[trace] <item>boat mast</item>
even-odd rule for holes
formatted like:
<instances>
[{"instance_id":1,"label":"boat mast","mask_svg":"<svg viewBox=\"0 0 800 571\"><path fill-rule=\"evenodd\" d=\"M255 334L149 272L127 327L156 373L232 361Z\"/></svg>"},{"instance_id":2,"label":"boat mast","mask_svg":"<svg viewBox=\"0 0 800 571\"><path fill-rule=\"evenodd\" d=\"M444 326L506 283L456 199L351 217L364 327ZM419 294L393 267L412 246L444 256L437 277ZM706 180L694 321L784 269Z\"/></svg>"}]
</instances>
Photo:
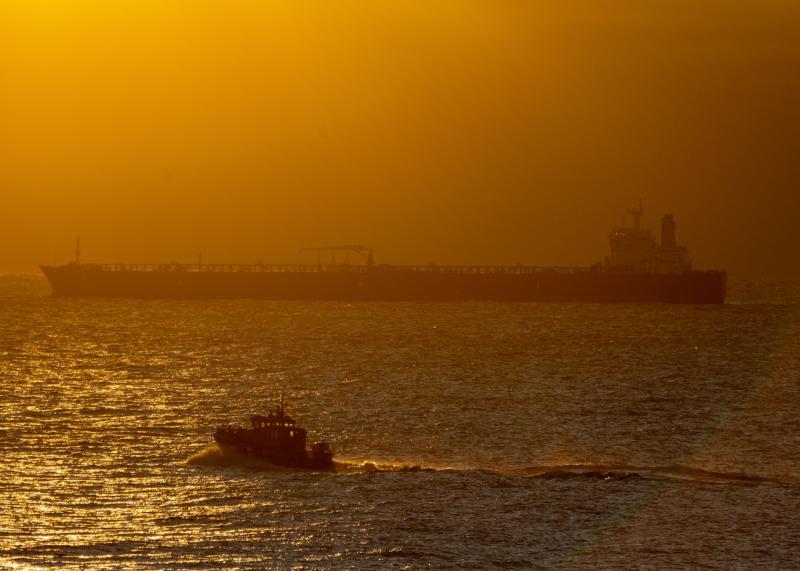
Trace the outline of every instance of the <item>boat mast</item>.
<instances>
[{"instance_id":1,"label":"boat mast","mask_svg":"<svg viewBox=\"0 0 800 571\"><path fill-rule=\"evenodd\" d=\"M78 265L80 264L80 236L76 236L75 258L75 264Z\"/></svg>"}]
</instances>

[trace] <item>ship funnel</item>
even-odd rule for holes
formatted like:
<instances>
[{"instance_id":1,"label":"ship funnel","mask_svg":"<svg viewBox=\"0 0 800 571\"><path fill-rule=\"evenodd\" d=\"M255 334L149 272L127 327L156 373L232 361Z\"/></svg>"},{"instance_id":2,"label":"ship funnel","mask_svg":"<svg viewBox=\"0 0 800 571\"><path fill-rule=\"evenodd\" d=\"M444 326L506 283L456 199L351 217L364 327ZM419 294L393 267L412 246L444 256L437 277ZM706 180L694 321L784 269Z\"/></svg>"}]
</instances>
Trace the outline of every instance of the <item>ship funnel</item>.
<instances>
[{"instance_id":1,"label":"ship funnel","mask_svg":"<svg viewBox=\"0 0 800 571\"><path fill-rule=\"evenodd\" d=\"M662 248L677 248L676 235L676 224L672 214L663 215L661 227L661 244Z\"/></svg>"}]
</instances>

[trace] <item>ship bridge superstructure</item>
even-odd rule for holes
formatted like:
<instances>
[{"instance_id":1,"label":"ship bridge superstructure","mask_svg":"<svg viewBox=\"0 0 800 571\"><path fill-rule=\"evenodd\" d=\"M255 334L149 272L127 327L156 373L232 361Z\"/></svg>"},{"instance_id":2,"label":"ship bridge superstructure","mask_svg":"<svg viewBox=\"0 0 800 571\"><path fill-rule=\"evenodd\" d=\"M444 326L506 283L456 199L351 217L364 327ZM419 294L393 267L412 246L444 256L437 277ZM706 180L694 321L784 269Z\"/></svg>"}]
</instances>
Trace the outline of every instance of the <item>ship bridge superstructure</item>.
<instances>
[{"instance_id":1,"label":"ship bridge superstructure","mask_svg":"<svg viewBox=\"0 0 800 571\"><path fill-rule=\"evenodd\" d=\"M641 221L644 211L640 200L639 206L626 211L633 219L633 226L628 226L623 218L622 225L613 229L609 236L611 254L606 260L606 270L617 272L671 274L679 274L690 272L692 267L688 249L677 244L676 235L676 225L673 215L667 214L662 218L661 239L660 245L650 230L641 227Z\"/></svg>"}]
</instances>

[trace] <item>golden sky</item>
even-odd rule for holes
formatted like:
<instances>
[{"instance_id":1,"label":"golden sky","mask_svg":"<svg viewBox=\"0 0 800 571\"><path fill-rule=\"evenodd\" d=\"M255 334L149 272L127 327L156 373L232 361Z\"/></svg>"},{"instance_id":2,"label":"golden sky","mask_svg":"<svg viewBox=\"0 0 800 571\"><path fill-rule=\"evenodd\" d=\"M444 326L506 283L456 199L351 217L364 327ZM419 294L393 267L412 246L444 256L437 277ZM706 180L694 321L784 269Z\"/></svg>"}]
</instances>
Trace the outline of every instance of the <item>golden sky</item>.
<instances>
[{"instance_id":1,"label":"golden sky","mask_svg":"<svg viewBox=\"0 0 800 571\"><path fill-rule=\"evenodd\" d=\"M679 241L689 246L697 266L722 268L747 276L799 276L800 199L800 3L795 0L558 0L374 0L0 0L0 268L23 269L69 257L75 235L81 234L85 261L193 261L200 251L208 262L298 261L301 246L359 242L376 248L377 262L588 265L606 255L608 230L628 207L643 197L647 223L655 229L664 212L676 214Z\"/></svg>"}]
</instances>

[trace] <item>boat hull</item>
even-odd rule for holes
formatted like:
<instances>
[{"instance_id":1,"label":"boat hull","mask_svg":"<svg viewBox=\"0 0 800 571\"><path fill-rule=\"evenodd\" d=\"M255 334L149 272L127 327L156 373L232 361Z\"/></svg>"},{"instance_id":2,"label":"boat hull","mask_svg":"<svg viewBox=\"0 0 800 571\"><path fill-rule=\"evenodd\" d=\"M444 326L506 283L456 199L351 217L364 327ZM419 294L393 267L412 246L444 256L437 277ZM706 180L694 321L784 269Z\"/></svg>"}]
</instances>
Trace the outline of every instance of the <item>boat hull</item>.
<instances>
[{"instance_id":1,"label":"boat hull","mask_svg":"<svg viewBox=\"0 0 800 571\"><path fill-rule=\"evenodd\" d=\"M110 270L91 265L41 266L56 296L79 297L168 298L179 299L242 298L282 300L395 301L442 301L469 300L614 303L619 302L725 303L727 277L725 271L695 271L678 274L626 273L591 269L505 268L472 268L468 271L438 267L409 269L403 266L375 267L355 266L352 270L320 271L312 267L281 271L189 271L119 269Z\"/></svg>"},{"instance_id":2,"label":"boat hull","mask_svg":"<svg viewBox=\"0 0 800 571\"><path fill-rule=\"evenodd\" d=\"M332 453L318 455L306 449L289 450L270 447L258 442L256 438L248 438L247 433L250 432L246 430L237 438L219 430L214 436L216 442L221 445L232 447L241 452L261 459L276 465L291 468L318 470L329 470L333 468Z\"/></svg>"}]
</instances>

